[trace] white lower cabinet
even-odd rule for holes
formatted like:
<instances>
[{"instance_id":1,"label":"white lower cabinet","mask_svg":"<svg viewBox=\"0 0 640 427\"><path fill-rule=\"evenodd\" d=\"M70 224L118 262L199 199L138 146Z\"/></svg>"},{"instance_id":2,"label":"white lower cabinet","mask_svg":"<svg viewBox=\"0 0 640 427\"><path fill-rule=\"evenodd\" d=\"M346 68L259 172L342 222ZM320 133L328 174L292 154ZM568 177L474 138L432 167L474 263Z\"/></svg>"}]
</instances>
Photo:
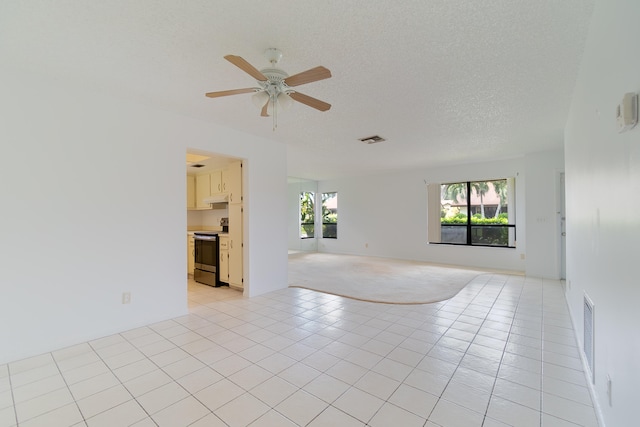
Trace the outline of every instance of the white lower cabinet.
<instances>
[{"instance_id":1,"label":"white lower cabinet","mask_svg":"<svg viewBox=\"0 0 640 427\"><path fill-rule=\"evenodd\" d=\"M220 271L219 276L219 280L224 283L229 283L229 238L225 236L220 236L219 247L219 267Z\"/></svg>"},{"instance_id":2,"label":"white lower cabinet","mask_svg":"<svg viewBox=\"0 0 640 427\"><path fill-rule=\"evenodd\" d=\"M194 235L188 233L187 236L187 275L193 276L194 272L195 262L195 250Z\"/></svg>"},{"instance_id":3,"label":"white lower cabinet","mask_svg":"<svg viewBox=\"0 0 640 427\"><path fill-rule=\"evenodd\" d=\"M229 286L239 289L244 289L243 276L243 231L242 227L243 223L243 205L229 204L229 232L228 236L229 242L228 256L229 264Z\"/></svg>"}]
</instances>

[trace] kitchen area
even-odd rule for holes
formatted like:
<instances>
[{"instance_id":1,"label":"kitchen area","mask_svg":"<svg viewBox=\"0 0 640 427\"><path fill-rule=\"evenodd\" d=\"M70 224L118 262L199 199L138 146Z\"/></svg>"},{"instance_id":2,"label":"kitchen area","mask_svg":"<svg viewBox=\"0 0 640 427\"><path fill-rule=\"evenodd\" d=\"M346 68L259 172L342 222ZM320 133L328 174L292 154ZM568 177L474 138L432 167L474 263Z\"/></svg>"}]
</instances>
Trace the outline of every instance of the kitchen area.
<instances>
[{"instance_id":1,"label":"kitchen area","mask_svg":"<svg viewBox=\"0 0 640 427\"><path fill-rule=\"evenodd\" d=\"M199 283L215 287L226 286L242 291L244 287L243 270L243 195L242 186L243 164L241 159L227 158L199 152L187 152L186 182L187 190L187 277Z\"/></svg>"}]
</instances>

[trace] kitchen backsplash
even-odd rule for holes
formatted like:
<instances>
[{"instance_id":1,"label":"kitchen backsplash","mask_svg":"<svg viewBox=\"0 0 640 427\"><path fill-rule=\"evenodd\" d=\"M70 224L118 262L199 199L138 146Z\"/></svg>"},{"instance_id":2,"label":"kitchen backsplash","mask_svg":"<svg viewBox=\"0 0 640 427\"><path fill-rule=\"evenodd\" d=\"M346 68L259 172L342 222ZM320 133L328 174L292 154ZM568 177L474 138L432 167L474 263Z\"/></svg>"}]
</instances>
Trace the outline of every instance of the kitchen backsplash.
<instances>
[{"instance_id":1,"label":"kitchen backsplash","mask_svg":"<svg viewBox=\"0 0 640 427\"><path fill-rule=\"evenodd\" d=\"M197 227L202 226L206 227L219 226L220 224L220 219L224 217L228 217L228 209L214 209L210 210L187 210L187 227Z\"/></svg>"}]
</instances>

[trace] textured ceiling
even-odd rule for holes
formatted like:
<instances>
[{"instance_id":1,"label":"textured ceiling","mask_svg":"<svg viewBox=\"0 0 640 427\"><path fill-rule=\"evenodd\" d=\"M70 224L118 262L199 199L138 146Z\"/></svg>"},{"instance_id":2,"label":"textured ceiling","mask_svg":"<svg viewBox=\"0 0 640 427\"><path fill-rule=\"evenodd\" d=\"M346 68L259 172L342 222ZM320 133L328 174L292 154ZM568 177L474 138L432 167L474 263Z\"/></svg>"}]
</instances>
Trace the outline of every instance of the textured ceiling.
<instances>
[{"instance_id":1,"label":"textured ceiling","mask_svg":"<svg viewBox=\"0 0 640 427\"><path fill-rule=\"evenodd\" d=\"M529 152L561 148L564 128L594 0L399 0L293 0L190 0L28 1L4 0L0 5L0 54L3 60L82 82L100 89L176 112L217 123L287 144L290 176L318 179L401 169L438 166L520 156ZM255 86L252 78L222 58L227 54L239 55L259 69L268 66L262 52L271 46L283 50L284 56L279 66L291 75L322 64L331 70L333 78L298 87L301 92L332 104L331 110L323 113L298 103L278 116L278 128L273 132L271 118L260 118L249 94L213 99L204 98L206 92ZM388 141L366 146L357 139L378 133Z\"/></svg>"}]
</instances>

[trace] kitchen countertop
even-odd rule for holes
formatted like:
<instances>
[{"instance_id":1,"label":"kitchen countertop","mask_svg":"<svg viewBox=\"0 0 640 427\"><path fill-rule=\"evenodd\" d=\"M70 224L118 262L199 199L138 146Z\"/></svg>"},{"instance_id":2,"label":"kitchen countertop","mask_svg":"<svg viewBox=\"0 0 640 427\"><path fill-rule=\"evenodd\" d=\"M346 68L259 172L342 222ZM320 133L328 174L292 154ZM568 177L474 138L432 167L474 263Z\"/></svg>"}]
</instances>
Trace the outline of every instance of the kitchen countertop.
<instances>
[{"instance_id":1,"label":"kitchen countertop","mask_svg":"<svg viewBox=\"0 0 640 427\"><path fill-rule=\"evenodd\" d=\"M187 231L188 236L189 235L193 235L196 233L215 233L219 235L221 237L228 237L228 232L219 231L215 230L201 230L197 229L199 230L191 230Z\"/></svg>"}]
</instances>

